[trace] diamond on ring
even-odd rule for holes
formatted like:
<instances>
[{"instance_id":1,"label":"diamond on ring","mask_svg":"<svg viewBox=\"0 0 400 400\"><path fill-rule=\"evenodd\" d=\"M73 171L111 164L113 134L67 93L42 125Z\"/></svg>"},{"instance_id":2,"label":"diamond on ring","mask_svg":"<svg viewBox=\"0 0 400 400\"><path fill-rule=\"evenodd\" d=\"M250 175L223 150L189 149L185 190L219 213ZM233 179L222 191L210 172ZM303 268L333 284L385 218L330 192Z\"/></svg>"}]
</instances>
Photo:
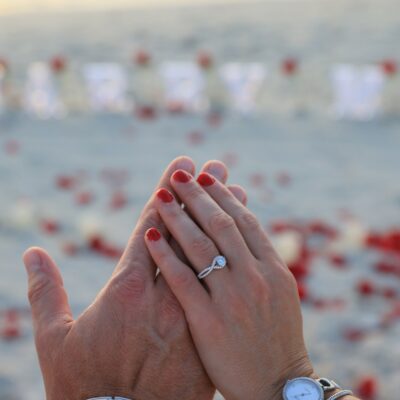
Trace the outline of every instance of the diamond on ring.
<instances>
[{"instance_id":1,"label":"diamond on ring","mask_svg":"<svg viewBox=\"0 0 400 400\"><path fill-rule=\"evenodd\" d=\"M217 256L215 259L216 264L221 267L225 267L226 265L226 261L225 257L221 256Z\"/></svg>"},{"instance_id":2,"label":"diamond on ring","mask_svg":"<svg viewBox=\"0 0 400 400\"><path fill-rule=\"evenodd\" d=\"M217 269L222 269L226 267L227 263L226 258L221 255L217 255L213 260L212 264L208 267L206 268L198 274L198 279L201 280L208 276L212 272Z\"/></svg>"}]
</instances>

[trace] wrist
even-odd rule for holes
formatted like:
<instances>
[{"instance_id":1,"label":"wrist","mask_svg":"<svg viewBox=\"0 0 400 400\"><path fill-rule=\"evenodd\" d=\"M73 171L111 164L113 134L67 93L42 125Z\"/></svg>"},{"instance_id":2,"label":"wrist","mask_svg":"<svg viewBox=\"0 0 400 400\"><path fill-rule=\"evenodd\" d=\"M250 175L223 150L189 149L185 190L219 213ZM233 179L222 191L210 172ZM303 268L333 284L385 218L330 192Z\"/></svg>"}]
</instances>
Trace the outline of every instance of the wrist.
<instances>
[{"instance_id":1,"label":"wrist","mask_svg":"<svg viewBox=\"0 0 400 400\"><path fill-rule=\"evenodd\" d=\"M262 396L258 397L261 400L269 399L272 400L282 400L283 396L283 390L288 380L290 380L301 377L305 377L313 379L318 379L319 377L315 372L311 363L309 359L307 358L293 366L282 371L275 383L268 388Z\"/></svg>"},{"instance_id":2,"label":"wrist","mask_svg":"<svg viewBox=\"0 0 400 400\"><path fill-rule=\"evenodd\" d=\"M353 394L350 390L345 390L339 386L336 382L327 378L323 378L314 372L308 376L302 375L288 379L287 384L282 391L279 399L296 398L296 399L300 396L304 396L304 389L311 395L313 392L314 399L328 400L332 398L339 398L342 400L356 400ZM310 390L309 384L310 380L316 381L311 385L315 388ZM299 384L304 386L299 389ZM316 387L320 387L317 391Z\"/></svg>"}]
</instances>

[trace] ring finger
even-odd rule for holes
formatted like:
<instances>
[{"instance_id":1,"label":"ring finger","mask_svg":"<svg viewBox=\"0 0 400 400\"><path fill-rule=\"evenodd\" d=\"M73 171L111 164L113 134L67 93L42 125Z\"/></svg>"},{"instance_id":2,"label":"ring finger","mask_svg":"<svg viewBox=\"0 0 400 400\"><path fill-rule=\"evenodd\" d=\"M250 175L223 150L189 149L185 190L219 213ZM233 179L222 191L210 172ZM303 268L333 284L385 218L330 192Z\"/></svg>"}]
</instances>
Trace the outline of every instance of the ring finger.
<instances>
[{"instance_id":1,"label":"ring finger","mask_svg":"<svg viewBox=\"0 0 400 400\"><path fill-rule=\"evenodd\" d=\"M156 194L156 200L155 205L168 230L175 239L178 242L190 263L198 274L210 265L216 256L220 254L219 250L212 240L205 234L187 214L177 202L171 193L165 189L160 189ZM214 276L212 280L205 278L205 282L212 288L212 284L218 282L220 277L224 276L225 280L228 272L225 267Z\"/></svg>"}]
</instances>

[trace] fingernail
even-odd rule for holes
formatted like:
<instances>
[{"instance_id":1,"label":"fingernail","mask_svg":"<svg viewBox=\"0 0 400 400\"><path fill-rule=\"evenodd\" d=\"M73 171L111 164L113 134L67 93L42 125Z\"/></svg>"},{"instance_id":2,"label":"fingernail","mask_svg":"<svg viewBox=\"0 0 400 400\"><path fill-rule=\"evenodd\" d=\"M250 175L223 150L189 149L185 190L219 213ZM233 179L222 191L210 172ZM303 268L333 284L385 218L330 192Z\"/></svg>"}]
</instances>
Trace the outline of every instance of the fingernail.
<instances>
[{"instance_id":1,"label":"fingernail","mask_svg":"<svg viewBox=\"0 0 400 400\"><path fill-rule=\"evenodd\" d=\"M147 239L151 241L158 241L161 237L161 235L159 231L155 228L150 228L146 233Z\"/></svg>"},{"instance_id":2,"label":"fingernail","mask_svg":"<svg viewBox=\"0 0 400 400\"><path fill-rule=\"evenodd\" d=\"M159 190L158 190L157 194L156 192L157 197L165 203L171 203L174 199L173 195L167 190L163 188Z\"/></svg>"},{"instance_id":3,"label":"fingernail","mask_svg":"<svg viewBox=\"0 0 400 400\"><path fill-rule=\"evenodd\" d=\"M191 177L188 173L182 170L177 170L172 176L175 181L182 183L186 183L190 181Z\"/></svg>"},{"instance_id":4,"label":"fingernail","mask_svg":"<svg viewBox=\"0 0 400 400\"><path fill-rule=\"evenodd\" d=\"M206 173L202 173L198 176L197 181L201 186L205 186L205 187L213 185L215 182L215 178L210 175Z\"/></svg>"},{"instance_id":5,"label":"fingernail","mask_svg":"<svg viewBox=\"0 0 400 400\"><path fill-rule=\"evenodd\" d=\"M24 256L24 261L25 265L28 275L31 275L35 273L42 268L42 259L40 255L37 251L28 251Z\"/></svg>"}]
</instances>

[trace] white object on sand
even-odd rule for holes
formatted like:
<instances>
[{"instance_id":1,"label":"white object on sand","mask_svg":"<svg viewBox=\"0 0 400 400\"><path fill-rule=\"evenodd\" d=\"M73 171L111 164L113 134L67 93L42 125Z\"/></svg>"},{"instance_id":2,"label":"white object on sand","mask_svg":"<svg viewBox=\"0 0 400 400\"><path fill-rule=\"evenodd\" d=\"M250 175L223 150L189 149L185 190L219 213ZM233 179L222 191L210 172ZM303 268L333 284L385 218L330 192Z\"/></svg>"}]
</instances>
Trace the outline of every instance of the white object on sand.
<instances>
[{"instance_id":1,"label":"white object on sand","mask_svg":"<svg viewBox=\"0 0 400 400\"><path fill-rule=\"evenodd\" d=\"M286 264L290 264L298 259L301 251L301 235L296 232L283 232L285 233L278 234L273 236L273 243L276 250L282 259Z\"/></svg>"},{"instance_id":2,"label":"white object on sand","mask_svg":"<svg viewBox=\"0 0 400 400\"><path fill-rule=\"evenodd\" d=\"M127 111L129 104L127 97L128 82L125 70L118 63L92 63L84 66L83 70L83 74L85 82L91 110L95 112L106 112L117 113Z\"/></svg>"},{"instance_id":3,"label":"white object on sand","mask_svg":"<svg viewBox=\"0 0 400 400\"><path fill-rule=\"evenodd\" d=\"M51 71L46 63L37 62L30 65L28 69L23 101L24 109L30 114L43 119L55 117L62 117L64 114L64 108L54 83Z\"/></svg>"},{"instance_id":4,"label":"white object on sand","mask_svg":"<svg viewBox=\"0 0 400 400\"><path fill-rule=\"evenodd\" d=\"M38 219L37 211L32 201L28 198L20 198L15 201L7 214L6 220L6 224L15 229L22 230L28 230L33 227L37 223Z\"/></svg>"},{"instance_id":5,"label":"white object on sand","mask_svg":"<svg viewBox=\"0 0 400 400\"><path fill-rule=\"evenodd\" d=\"M330 251L338 253L345 253L345 252L358 250L364 246L366 235L367 237L367 231L363 225L359 221L355 220L346 222L343 226L338 237L329 244L328 249Z\"/></svg>"},{"instance_id":6,"label":"white object on sand","mask_svg":"<svg viewBox=\"0 0 400 400\"><path fill-rule=\"evenodd\" d=\"M382 95L384 84L384 76L381 70L375 66L358 67L353 65L343 64L334 66L331 77L332 87L334 98L334 103L333 108L335 116L341 119L368 120L375 118L381 113L382 103Z\"/></svg>"},{"instance_id":7,"label":"white object on sand","mask_svg":"<svg viewBox=\"0 0 400 400\"><path fill-rule=\"evenodd\" d=\"M77 230L83 238L87 240L94 236L100 235L102 237L105 232L105 228L101 221L100 216L93 214L84 214L77 222Z\"/></svg>"},{"instance_id":8,"label":"white object on sand","mask_svg":"<svg viewBox=\"0 0 400 400\"><path fill-rule=\"evenodd\" d=\"M228 63L221 67L221 74L224 81L230 94L234 109L242 113L247 114L255 111L257 107L257 98L264 83L267 73L265 66L259 63Z\"/></svg>"},{"instance_id":9,"label":"white object on sand","mask_svg":"<svg viewBox=\"0 0 400 400\"><path fill-rule=\"evenodd\" d=\"M185 111L194 112L201 111L203 102L202 95L204 88L204 82L203 77L199 68L197 65L191 62L165 62L160 67L160 72L164 86L164 100L167 105L178 105Z\"/></svg>"}]
</instances>

